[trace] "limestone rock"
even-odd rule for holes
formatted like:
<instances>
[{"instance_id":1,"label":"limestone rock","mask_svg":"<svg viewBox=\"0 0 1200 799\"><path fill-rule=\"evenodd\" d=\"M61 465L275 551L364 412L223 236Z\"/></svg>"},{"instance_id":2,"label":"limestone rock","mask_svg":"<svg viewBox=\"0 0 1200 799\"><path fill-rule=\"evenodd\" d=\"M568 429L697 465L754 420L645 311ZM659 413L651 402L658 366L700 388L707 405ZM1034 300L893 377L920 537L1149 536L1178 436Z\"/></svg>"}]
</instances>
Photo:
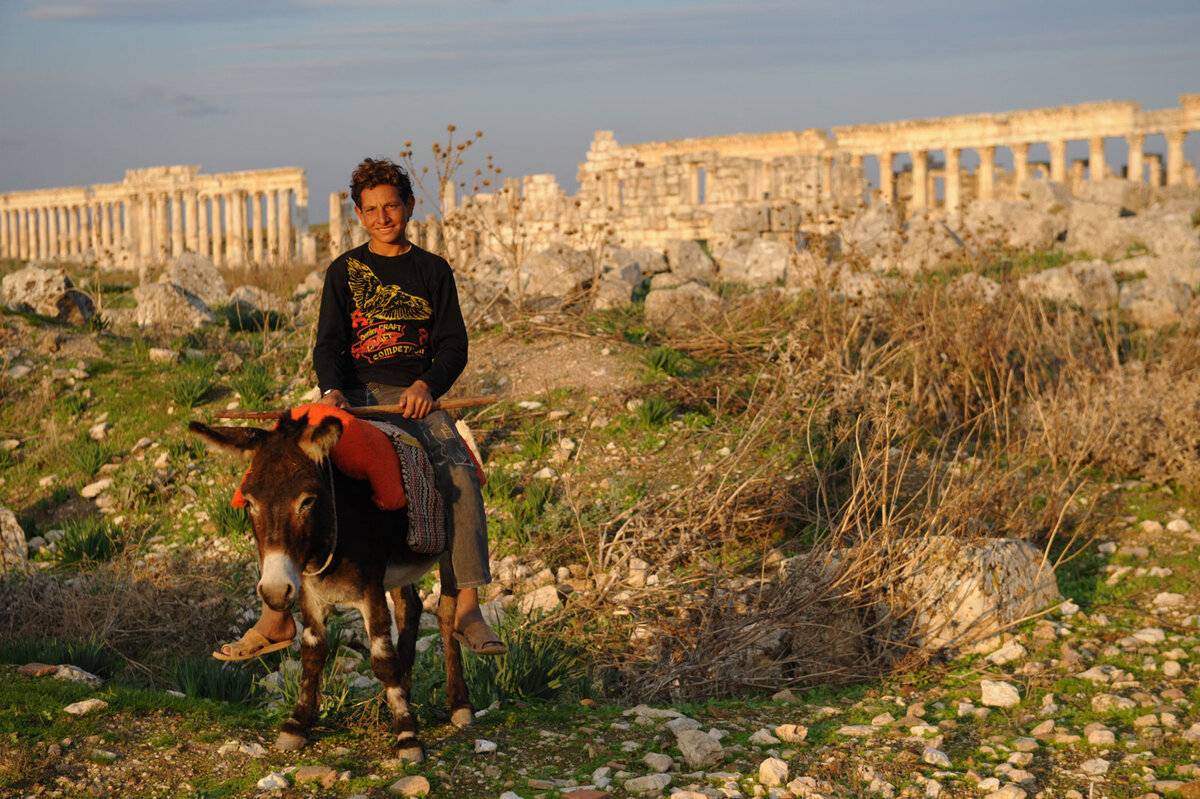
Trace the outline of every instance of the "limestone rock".
<instances>
[{"instance_id":1,"label":"limestone rock","mask_svg":"<svg viewBox=\"0 0 1200 799\"><path fill-rule=\"evenodd\" d=\"M1058 302L1070 302L1088 310L1105 310L1118 302L1119 291L1111 266L1100 260L1092 261L1078 261L1021 278L1018 282L1018 289L1027 295L1036 296Z\"/></svg>"},{"instance_id":2,"label":"limestone rock","mask_svg":"<svg viewBox=\"0 0 1200 799\"><path fill-rule=\"evenodd\" d=\"M290 305L288 301L256 286L243 285L236 288L229 294L228 303L232 307L243 312L272 312L290 317Z\"/></svg>"},{"instance_id":3,"label":"limestone rock","mask_svg":"<svg viewBox=\"0 0 1200 799\"><path fill-rule=\"evenodd\" d=\"M883 203L873 203L860 210L840 227L838 234L843 254L854 254L868 261L878 256L885 255L898 251L902 243L902 230L893 207Z\"/></svg>"},{"instance_id":4,"label":"limestone rock","mask_svg":"<svg viewBox=\"0 0 1200 799\"><path fill-rule=\"evenodd\" d=\"M690 240L674 240L667 243L667 259L672 273L688 280L696 279L701 280L708 280L714 276L716 271L716 265L712 258L705 252L698 242Z\"/></svg>"},{"instance_id":5,"label":"limestone rock","mask_svg":"<svg viewBox=\"0 0 1200 799\"><path fill-rule=\"evenodd\" d=\"M595 266L586 255L564 246L558 246L534 253L524 260L519 269L510 276L511 287L520 297L549 297L564 299L580 291L595 275Z\"/></svg>"},{"instance_id":6,"label":"limestone rock","mask_svg":"<svg viewBox=\"0 0 1200 799\"><path fill-rule=\"evenodd\" d=\"M1026 178L1019 187L1019 195L1029 202L1034 209L1048 214L1064 214L1069 211L1074 201L1069 188L1064 183L1038 178Z\"/></svg>"},{"instance_id":7,"label":"limestone rock","mask_svg":"<svg viewBox=\"0 0 1200 799\"><path fill-rule=\"evenodd\" d=\"M965 649L990 637L1029 615L1050 605L1060 599L1053 570L1038 550L1027 542L1013 539L992 539L980 544L974 544L948 536L929 536L906 553L904 574L893 592L898 599L897 606L890 609L892 614L913 614L912 643L935 651L947 648Z\"/></svg>"},{"instance_id":8,"label":"limestone rock","mask_svg":"<svg viewBox=\"0 0 1200 799\"><path fill-rule=\"evenodd\" d=\"M1151 188L1146 184L1118 178L1104 178L1106 179L1084 181L1080 187L1079 199L1084 201L1111 205L1136 213L1141 212L1150 204Z\"/></svg>"},{"instance_id":9,"label":"limestone rock","mask_svg":"<svg viewBox=\"0 0 1200 799\"><path fill-rule=\"evenodd\" d=\"M740 283L751 286L766 286L780 284L786 280L793 253L791 248L782 242L768 239L757 239L751 245L746 253L745 261L739 264L735 261L727 260L721 264L720 276L722 280Z\"/></svg>"},{"instance_id":10,"label":"limestone rock","mask_svg":"<svg viewBox=\"0 0 1200 799\"><path fill-rule=\"evenodd\" d=\"M963 243L942 221L921 216L910 221L905 231L904 241L898 256L883 256L872 259L872 267L880 271L897 269L907 275L935 269L954 259L963 249Z\"/></svg>"},{"instance_id":11,"label":"limestone rock","mask_svg":"<svg viewBox=\"0 0 1200 799\"><path fill-rule=\"evenodd\" d=\"M1023 201L1008 201L992 199L977 199L968 204L961 218L961 224L964 236L974 247L1004 246L1020 250L1035 250L1051 247L1065 226L1060 217L1034 209L1030 203Z\"/></svg>"},{"instance_id":12,"label":"limestone rock","mask_svg":"<svg viewBox=\"0 0 1200 799\"><path fill-rule=\"evenodd\" d=\"M1184 253L1161 255L1144 255L1122 260L1114 264L1115 268L1128 275L1137 275L1143 273L1147 279L1163 281L1177 281L1195 289L1200 288L1200 255Z\"/></svg>"},{"instance_id":13,"label":"limestone rock","mask_svg":"<svg viewBox=\"0 0 1200 799\"><path fill-rule=\"evenodd\" d=\"M647 323L652 326L668 329L691 329L699 326L705 318L714 313L721 306L721 299L715 292L703 285L690 282L669 290L652 290L647 296L645 302L645 315Z\"/></svg>"},{"instance_id":14,"label":"limestone rock","mask_svg":"<svg viewBox=\"0 0 1200 799\"><path fill-rule=\"evenodd\" d=\"M1120 223L1121 207L1102 203L1077 201L1072 204L1068 218L1065 246L1068 252L1084 252L1096 258L1121 256L1138 243L1132 231Z\"/></svg>"},{"instance_id":15,"label":"limestone rock","mask_svg":"<svg viewBox=\"0 0 1200 799\"><path fill-rule=\"evenodd\" d=\"M1020 701L1020 694L1017 688L1010 683L987 680L981 680L981 687L982 695L981 702L984 706L1009 708L1018 705Z\"/></svg>"},{"instance_id":16,"label":"limestone rock","mask_svg":"<svg viewBox=\"0 0 1200 799\"><path fill-rule=\"evenodd\" d=\"M1190 304L1192 292L1188 285L1172 279L1145 279L1122 284L1119 289L1119 307L1128 314L1130 320L1142 327L1156 328L1178 323Z\"/></svg>"},{"instance_id":17,"label":"limestone rock","mask_svg":"<svg viewBox=\"0 0 1200 799\"><path fill-rule=\"evenodd\" d=\"M41 315L51 317L65 323L79 325L87 323L95 313L94 304L89 296L77 290L65 271L60 268L45 268L34 266L28 266L3 277L0 281L0 296L6 305L18 308L27 308Z\"/></svg>"},{"instance_id":18,"label":"limestone rock","mask_svg":"<svg viewBox=\"0 0 1200 799\"><path fill-rule=\"evenodd\" d=\"M724 754L724 750L720 743L704 732L698 729L683 729L676 732L678 746L686 762L691 769L706 769L720 762Z\"/></svg>"},{"instance_id":19,"label":"limestone rock","mask_svg":"<svg viewBox=\"0 0 1200 799\"><path fill-rule=\"evenodd\" d=\"M965 272L955 278L947 288L948 296L957 302L964 303L991 304L1000 293L1001 289L1000 285L992 279L974 272Z\"/></svg>"},{"instance_id":20,"label":"limestone rock","mask_svg":"<svg viewBox=\"0 0 1200 799\"><path fill-rule=\"evenodd\" d=\"M208 257L195 253L185 253L168 262L160 282L170 283L181 287L200 298L210 307L215 307L227 302L229 298L229 291L222 275Z\"/></svg>"},{"instance_id":21,"label":"limestone rock","mask_svg":"<svg viewBox=\"0 0 1200 799\"><path fill-rule=\"evenodd\" d=\"M0 507L0 575L12 569L19 569L27 563L28 555L26 535L13 512L9 509Z\"/></svg>"},{"instance_id":22,"label":"limestone rock","mask_svg":"<svg viewBox=\"0 0 1200 799\"><path fill-rule=\"evenodd\" d=\"M656 795L667 788L671 782L670 775L657 773L627 780L624 784L625 791L633 795L649 794Z\"/></svg>"},{"instance_id":23,"label":"limestone rock","mask_svg":"<svg viewBox=\"0 0 1200 799\"><path fill-rule=\"evenodd\" d=\"M634 292L643 280L641 266L636 262L630 262L621 267L606 268L595 285L594 307L601 310L631 306Z\"/></svg>"},{"instance_id":24,"label":"limestone rock","mask_svg":"<svg viewBox=\"0 0 1200 799\"><path fill-rule=\"evenodd\" d=\"M769 228L768 208L763 204L717 208L712 215L712 229L715 233L726 234L749 233L755 236Z\"/></svg>"},{"instance_id":25,"label":"limestone rock","mask_svg":"<svg viewBox=\"0 0 1200 799\"><path fill-rule=\"evenodd\" d=\"M388 789L389 793L399 796L427 796L431 789L431 785L426 777L419 775L405 776L391 785Z\"/></svg>"},{"instance_id":26,"label":"limestone rock","mask_svg":"<svg viewBox=\"0 0 1200 799\"><path fill-rule=\"evenodd\" d=\"M761 762L759 766L759 783L767 787L776 786L780 786L786 783L788 778L788 766L786 762L778 758L771 757Z\"/></svg>"},{"instance_id":27,"label":"limestone rock","mask_svg":"<svg viewBox=\"0 0 1200 799\"><path fill-rule=\"evenodd\" d=\"M141 326L183 327L192 328L215 322L215 316L201 299L180 287L163 283L150 283L137 286L133 292L137 305L134 317L135 323Z\"/></svg>"}]
</instances>

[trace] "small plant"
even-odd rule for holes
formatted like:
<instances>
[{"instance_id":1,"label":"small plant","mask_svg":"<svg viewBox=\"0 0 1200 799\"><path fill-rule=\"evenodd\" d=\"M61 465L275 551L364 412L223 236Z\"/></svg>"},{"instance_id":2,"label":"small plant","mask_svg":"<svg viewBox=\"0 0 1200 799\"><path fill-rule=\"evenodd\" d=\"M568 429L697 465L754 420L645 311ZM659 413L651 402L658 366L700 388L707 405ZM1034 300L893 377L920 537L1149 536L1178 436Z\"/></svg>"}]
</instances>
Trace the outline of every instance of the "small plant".
<instances>
[{"instance_id":1,"label":"small plant","mask_svg":"<svg viewBox=\"0 0 1200 799\"><path fill-rule=\"evenodd\" d=\"M81 392L72 392L62 396L59 402L60 407L72 418L78 418L87 408L90 400L88 396Z\"/></svg>"},{"instance_id":2,"label":"small plant","mask_svg":"<svg viewBox=\"0 0 1200 799\"><path fill-rule=\"evenodd\" d=\"M672 404L661 396L653 395L644 399L636 408L635 415L638 424L644 428L652 430L661 428L669 422L675 412Z\"/></svg>"},{"instance_id":3,"label":"small plant","mask_svg":"<svg viewBox=\"0 0 1200 799\"><path fill-rule=\"evenodd\" d=\"M87 479L94 477L103 465L107 464L113 455L113 448L108 442L94 440L86 436L80 436L70 450L70 460L73 466Z\"/></svg>"},{"instance_id":4,"label":"small plant","mask_svg":"<svg viewBox=\"0 0 1200 799\"><path fill-rule=\"evenodd\" d=\"M643 357L643 362L653 374L659 374L671 377L681 376L687 369L687 359L685 354L666 345L656 347Z\"/></svg>"},{"instance_id":5,"label":"small plant","mask_svg":"<svg viewBox=\"0 0 1200 799\"><path fill-rule=\"evenodd\" d=\"M123 659L99 639L93 637L81 640L61 640L56 638L35 640L25 639L13 639L0 642L0 662L24 664L31 662L39 662L54 665L72 665L106 679L115 675L123 664Z\"/></svg>"},{"instance_id":6,"label":"small plant","mask_svg":"<svg viewBox=\"0 0 1200 799\"><path fill-rule=\"evenodd\" d=\"M177 690L192 698L204 698L233 703L245 702L254 695L254 683L252 673L247 670L237 668L208 657L198 658L193 657L176 663L171 670L172 682Z\"/></svg>"},{"instance_id":7,"label":"small plant","mask_svg":"<svg viewBox=\"0 0 1200 799\"><path fill-rule=\"evenodd\" d=\"M230 381L233 388L241 398L241 404L243 408L255 410L265 409L266 400L273 396L275 389L273 375L266 365L259 362L252 362L245 365L238 374L232 377Z\"/></svg>"},{"instance_id":8,"label":"small plant","mask_svg":"<svg viewBox=\"0 0 1200 799\"><path fill-rule=\"evenodd\" d=\"M502 636L507 646L507 654L502 658L464 656L464 677L469 687L471 703L476 707L486 707L497 701L549 701L562 694L586 691L588 685L586 660L577 647L557 635L535 631L527 627L502 626Z\"/></svg>"},{"instance_id":9,"label":"small plant","mask_svg":"<svg viewBox=\"0 0 1200 799\"><path fill-rule=\"evenodd\" d=\"M521 441L522 451L530 460L540 460L550 454L557 441L557 436L549 424L542 420L538 420L522 430Z\"/></svg>"},{"instance_id":10,"label":"small plant","mask_svg":"<svg viewBox=\"0 0 1200 799\"><path fill-rule=\"evenodd\" d=\"M322 671L320 705L322 716L326 723L335 723L349 718L354 710L356 698L349 682L350 675L338 670L338 660L342 647L331 644L325 664ZM283 677L280 687L281 693L277 699L285 713L290 713L299 696L302 671L300 661L290 660L283 664L279 670Z\"/></svg>"},{"instance_id":11,"label":"small plant","mask_svg":"<svg viewBox=\"0 0 1200 799\"><path fill-rule=\"evenodd\" d=\"M54 554L57 565L61 567L109 560L124 550L124 540L118 531L103 518L93 516L69 523L66 527L64 534L55 545Z\"/></svg>"},{"instance_id":12,"label":"small plant","mask_svg":"<svg viewBox=\"0 0 1200 799\"><path fill-rule=\"evenodd\" d=\"M182 408L190 409L203 402L208 396L213 386L210 364L204 363L203 365L191 364L174 375L168 386L169 393L173 401Z\"/></svg>"},{"instance_id":13,"label":"small plant","mask_svg":"<svg viewBox=\"0 0 1200 799\"><path fill-rule=\"evenodd\" d=\"M227 537L242 536L248 528L249 520L248 513L244 507L234 507L225 496L219 496L210 502L206 509L210 519L216 527L219 534Z\"/></svg>"}]
</instances>

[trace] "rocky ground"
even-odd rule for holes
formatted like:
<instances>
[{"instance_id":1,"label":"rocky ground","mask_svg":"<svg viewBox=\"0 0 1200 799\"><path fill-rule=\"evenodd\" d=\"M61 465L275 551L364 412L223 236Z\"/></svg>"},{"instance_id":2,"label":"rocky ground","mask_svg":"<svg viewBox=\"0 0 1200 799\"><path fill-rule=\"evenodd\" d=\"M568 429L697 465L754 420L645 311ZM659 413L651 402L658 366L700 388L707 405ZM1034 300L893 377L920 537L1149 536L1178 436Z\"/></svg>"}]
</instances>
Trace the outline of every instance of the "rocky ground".
<instances>
[{"instance_id":1,"label":"rocky ground","mask_svg":"<svg viewBox=\"0 0 1200 799\"><path fill-rule=\"evenodd\" d=\"M1066 603L1023 625L991 652L933 666L883 682L748 701L667 707L620 707L586 701L572 706L509 706L481 711L474 727L457 731L426 707L427 762L417 767L390 759L385 729L319 730L312 747L297 755L274 752L267 723L178 713L167 700L153 711L124 709L105 692L4 666L4 682L41 680L56 714L79 713L73 733L23 752L0 745L8 768L29 772L12 796L365 796L524 797L781 797L919 796L938 797L1200 797L1200 592L1194 587L1200 538L1181 509L1162 510L1164 496L1136 487L1126 497L1131 513L1104 529L1084 554L1058 568Z\"/></svg>"}]
</instances>

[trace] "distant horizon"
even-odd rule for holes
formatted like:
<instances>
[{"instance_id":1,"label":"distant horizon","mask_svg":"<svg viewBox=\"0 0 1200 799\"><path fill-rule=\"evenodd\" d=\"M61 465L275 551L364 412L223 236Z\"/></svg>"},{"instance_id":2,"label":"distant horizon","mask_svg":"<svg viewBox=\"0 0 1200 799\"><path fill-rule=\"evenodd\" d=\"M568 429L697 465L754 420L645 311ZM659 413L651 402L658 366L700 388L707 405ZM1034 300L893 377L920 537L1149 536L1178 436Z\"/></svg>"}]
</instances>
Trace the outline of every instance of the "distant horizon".
<instances>
[{"instance_id":1,"label":"distant horizon","mask_svg":"<svg viewBox=\"0 0 1200 799\"><path fill-rule=\"evenodd\" d=\"M11 0L0 5L0 193L119 182L127 169L192 163L208 174L291 166L307 170L311 223L326 221L328 194L342 190L356 162L367 155L394 157L412 140L419 161L450 124L484 134L463 165L468 176L490 155L506 176L552 174L568 195L577 192L576 172L597 130L612 130L621 144L747 133L762 133L1053 107L1111 100L1135 100L1143 110L1177 107L1178 95L1200 91L1200 4L1190 0L1153 0L1133 8L1120 0L1017 0L997 6L948 0L826 2L818 0L611 0L599 8L541 0L462 0L453 4L367 0L208 0ZM1192 133L1185 144L1186 158L1200 163L1200 133Z\"/></svg>"}]
</instances>

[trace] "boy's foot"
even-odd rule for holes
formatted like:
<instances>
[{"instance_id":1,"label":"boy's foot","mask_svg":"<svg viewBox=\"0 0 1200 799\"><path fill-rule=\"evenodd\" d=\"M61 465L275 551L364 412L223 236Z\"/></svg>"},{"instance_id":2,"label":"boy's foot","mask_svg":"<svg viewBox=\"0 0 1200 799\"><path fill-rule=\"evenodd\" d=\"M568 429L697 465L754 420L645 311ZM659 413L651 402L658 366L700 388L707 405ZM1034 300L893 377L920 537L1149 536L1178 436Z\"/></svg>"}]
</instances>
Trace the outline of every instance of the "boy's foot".
<instances>
[{"instance_id":1,"label":"boy's foot","mask_svg":"<svg viewBox=\"0 0 1200 799\"><path fill-rule=\"evenodd\" d=\"M455 631L453 637L473 653L486 656L497 656L505 654L507 650L506 646L483 620L479 619L468 623L462 631Z\"/></svg>"},{"instance_id":2,"label":"boy's foot","mask_svg":"<svg viewBox=\"0 0 1200 799\"><path fill-rule=\"evenodd\" d=\"M259 629L263 622L262 618L237 641L222 645L220 649L211 653L214 658L225 661L244 661L286 648L293 643L296 633L295 622L288 613L282 626L270 629Z\"/></svg>"}]
</instances>

